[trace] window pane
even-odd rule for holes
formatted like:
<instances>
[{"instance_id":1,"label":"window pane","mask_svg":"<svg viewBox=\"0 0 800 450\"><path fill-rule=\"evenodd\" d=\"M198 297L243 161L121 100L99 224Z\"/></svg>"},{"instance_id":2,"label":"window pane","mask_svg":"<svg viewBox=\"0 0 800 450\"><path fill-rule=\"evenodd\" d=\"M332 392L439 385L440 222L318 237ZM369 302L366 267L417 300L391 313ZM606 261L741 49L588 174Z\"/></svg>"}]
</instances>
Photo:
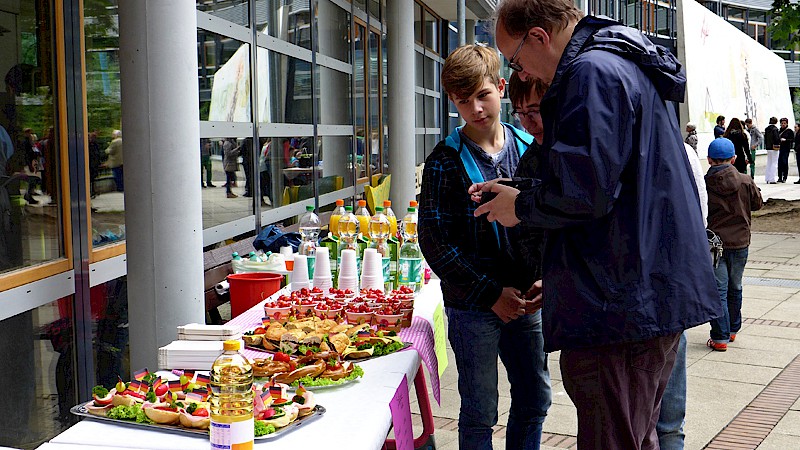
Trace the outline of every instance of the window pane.
<instances>
[{"instance_id":1,"label":"window pane","mask_svg":"<svg viewBox=\"0 0 800 450\"><path fill-rule=\"evenodd\" d=\"M424 97L425 105L425 120L424 120L426 128L439 128L439 113L440 107L438 98L427 96Z\"/></svg>"},{"instance_id":2,"label":"window pane","mask_svg":"<svg viewBox=\"0 0 800 450\"><path fill-rule=\"evenodd\" d=\"M767 11L762 11L750 9L749 12L750 22L757 22L761 24L766 24L767 18Z\"/></svg>"},{"instance_id":3,"label":"window pane","mask_svg":"<svg viewBox=\"0 0 800 450\"><path fill-rule=\"evenodd\" d=\"M366 11L366 0L352 0L352 2L356 7L357 8L363 11Z\"/></svg>"},{"instance_id":4,"label":"window pane","mask_svg":"<svg viewBox=\"0 0 800 450\"><path fill-rule=\"evenodd\" d=\"M248 0L228 0L224 1L214 0L197 0L197 10L202 11L230 22L243 26L249 27L249 9Z\"/></svg>"},{"instance_id":5,"label":"window pane","mask_svg":"<svg viewBox=\"0 0 800 450\"><path fill-rule=\"evenodd\" d=\"M441 70L440 64L432 59L428 58L424 58L423 81L423 87L433 90L438 91L439 80Z\"/></svg>"},{"instance_id":6,"label":"window pane","mask_svg":"<svg viewBox=\"0 0 800 450\"><path fill-rule=\"evenodd\" d=\"M425 42L425 46L433 50L438 53L439 51L439 24L438 19L428 12L424 11L425 29L424 34Z\"/></svg>"},{"instance_id":7,"label":"window pane","mask_svg":"<svg viewBox=\"0 0 800 450\"><path fill-rule=\"evenodd\" d=\"M369 0L368 3L369 13L375 18L382 20L380 8L380 2L377 0Z\"/></svg>"},{"instance_id":8,"label":"window pane","mask_svg":"<svg viewBox=\"0 0 800 450\"><path fill-rule=\"evenodd\" d=\"M318 70L318 88L316 89L319 103L319 123L327 125L353 125L351 89L351 74L345 73L322 66L317 66ZM362 94L357 98L363 104L363 87ZM361 106L362 113L363 114L363 106ZM362 86L363 84L363 74L362 76ZM361 123L363 124L363 116Z\"/></svg>"},{"instance_id":9,"label":"window pane","mask_svg":"<svg viewBox=\"0 0 800 450\"><path fill-rule=\"evenodd\" d=\"M425 58L423 54L415 51L415 86L424 86L424 74L423 76Z\"/></svg>"},{"instance_id":10,"label":"window pane","mask_svg":"<svg viewBox=\"0 0 800 450\"><path fill-rule=\"evenodd\" d=\"M350 14L329 0L318 0L317 12L318 50L321 54L335 58L345 62L350 63Z\"/></svg>"},{"instance_id":11,"label":"window pane","mask_svg":"<svg viewBox=\"0 0 800 450\"><path fill-rule=\"evenodd\" d=\"M251 122L250 99L250 49L248 44L207 31L198 28L198 47L199 69L198 75L200 102L200 120L207 121L243 122Z\"/></svg>"},{"instance_id":12,"label":"window pane","mask_svg":"<svg viewBox=\"0 0 800 450\"><path fill-rule=\"evenodd\" d=\"M368 98L369 114L370 158L369 165L371 169L370 174L383 171L380 159L380 137L382 134L382 129L380 105L380 90L382 81L380 77L379 68L381 63L379 59L379 34L370 32L369 35L369 66L368 64L369 76L368 80L369 100Z\"/></svg>"},{"instance_id":13,"label":"window pane","mask_svg":"<svg viewBox=\"0 0 800 450\"><path fill-rule=\"evenodd\" d=\"M311 73L311 63L279 53L258 48L257 54L258 60L258 101L259 121L265 123L287 123L312 124Z\"/></svg>"},{"instance_id":14,"label":"window pane","mask_svg":"<svg viewBox=\"0 0 800 450\"><path fill-rule=\"evenodd\" d=\"M314 188L313 183L315 171L313 167L314 159L312 142L313 138L309 136L288 138L282 137L271 137L261 138L258 163L261 191L262 210L289 204L302 200L313 198Z\"/></svg>"},{"instance_id":15,"label":"window pane","mask_svg":"<svg viewBox=\"0 0 800 450\"><path fill-rule=\"evenodd\" d=\"M278 0L256 0L256 18L257 28L260 32L305 48L311 49L311 42L310 12L308 0L286 2Z\"/></svg>"},{"instance_id":16,"label":"window pane","mask_svg":"<svg viewBox=\"0 0 800 450\"><path fill-rule=\"evenodd\" d=\"M422 44L422 9L421 5L414 3L414 29L415 41Z\"/></svg>"},{"instance_id":17,"label":"window pane","mask_svg":"<svg viewBox=\"0 0 800 450\"><path fill-rule=\"evenodd\" d=\"M417 128L421 128L425 126L424 111L424 96L421 94L415 94L415 125Z\"/></svg>"},{"instance_id":18,"label":"window pane","mask_svg":"<svg viewBox=\"0 0 800 450\"><path fill-rule=\"evenodd\" d=\"M16 2L16 11L12 13L0 9L0 28L4 32L0 49L0 75L5 81L0 84L0 273L56 259L63 255L62 244L61 199L60 172L63 166L60 153L57 111L54 102L57 97L54 56L56 52L54 38L51 32L53 12L50 8L50 2Z\"/></svg>"},{"instance_id":19,"label":"window pane","mask_svg":"<svg viewBox=\"0 0 800 450\"><path fill-rule=\"evenodd\" d=\"M745 9L733 7L731 6L727 6L727 18L729 19L733 19L744 20Z\"/></svg>"},{"instance_id":20,"label":"window pane","mask_svg":"<svg viewBox=\"0 0 800 450\"><path fill-rule=\"evenodd\" d=\"M124 377L131 372L129 354L127 277L123 277L95 286L90 291L92 321L95 332L94 345L96 379L95 383L110 389L116 384L118 375Z\"/></svg>"},{"instance_id":21,"label":"window pane","mask_svg":"<svg viewBox=\"0 0 800 450\"><path fill-rule=\"evenodd\" d=\"M417 165L424 163L425 159L426 152L425 145L425 135L419 134L415 136L416 164Z\"/></svg>"},{"instance_id":22,"label":"window pane","mask_svg":"<svg viewBox=\"0 0 800 450\"><path fill-rule=\"evenodd\" d=\"M244 139L239 139L232 137L218 137L210 139L201 139L200 147L201 157L201 175L203 210L203 227L207 228L233 221L253 214L253 204L250 198L252 193L251 186L253 173L251 161L252 155L252 138ZM208 180L209 172L211 173L211 184Z\"/></svg>"},{"instance_id":23,"label":"window pane","mask_svg":"<svg viewBox=\"0 0 800 450\"><path fill-rule=\"evenodd\" d=\"M353 140L351 136L324 136L320 138L317 156L318 165L317 170L317 179L320 195L340 189L353 186L352 148ZM356 169L361 177L365 172L364 161L364 148L361 144L357 160Z\"/></svg>"},{"instance_id":24,"label":"window pane","mask_svg":"<svg viewBox=\"0 0 800 450\"><path fill-rule=\"evenodd\" d=\"M5 344L0 346L0 360L6 362L0 366L0 384L6 387L0 399L0 409L4 412L0 416L0 446L32 448L50 439L78 420L68 410L77 403L75 384L72 297L67 297L0 321L0 341Z\"/></svg>"}]
</instances>

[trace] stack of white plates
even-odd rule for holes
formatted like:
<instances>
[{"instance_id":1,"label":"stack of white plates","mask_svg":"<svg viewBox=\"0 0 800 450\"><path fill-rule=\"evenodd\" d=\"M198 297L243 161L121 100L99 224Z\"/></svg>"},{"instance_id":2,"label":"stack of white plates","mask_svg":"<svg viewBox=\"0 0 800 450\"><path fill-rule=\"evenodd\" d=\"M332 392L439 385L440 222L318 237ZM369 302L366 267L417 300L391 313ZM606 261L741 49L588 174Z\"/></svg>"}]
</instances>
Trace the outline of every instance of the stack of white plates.
<instances>
[{"instance_id":1,"label":"stack of white plates","mask_svg":"<svg viewBox=\"0 0 800 450\"><path fill-rule=\"evenodd\" d=\"M223 341L204 341L178 340L160 348L158 352L158 362L160 370L180 369L209 370L216 359L223 351Z\"/></svg>"},{"instance_id":2,"label":"stack of white plates","mask_svg":"<svg viewBox=\"0 0 800 450\"><path fill-rule=\"evenodd\" d=\"M237 340L241 338L241 328L237 326L227 325L209 325L194 323L176 327L178 328L178 340L209 341Z\"/></svg>"}]
</instances>

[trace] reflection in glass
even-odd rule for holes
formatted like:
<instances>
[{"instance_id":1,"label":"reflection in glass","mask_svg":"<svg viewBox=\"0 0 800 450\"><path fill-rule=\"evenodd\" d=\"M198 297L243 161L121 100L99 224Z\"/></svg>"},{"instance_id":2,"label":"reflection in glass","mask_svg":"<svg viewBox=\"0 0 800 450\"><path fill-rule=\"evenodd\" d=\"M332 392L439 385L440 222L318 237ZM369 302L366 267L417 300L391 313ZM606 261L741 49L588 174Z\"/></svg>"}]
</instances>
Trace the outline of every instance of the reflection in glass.
<instances>
[{"instance_id":1,"label":"reflection in glass","mask_svg":"<svg viewBox=\"0 0 800 450\"><path fill-rule=\"evenodd\" d=\"M258 101L259 121L263 123L289 123L312 124L311 75L311 63L279 53L258 48L257 52L258 60Z\"/></svg>"},{"instance_id":2,"label":"reflection in glass","mask_svg":"<svg viewBox=\"0 0 800 450\"><path fill-rule=\"evenodd\" d=\"M415 125L417 128L421 128L425 127L424 106L425 96L421 94L415 94Z\"/></svg>"},{"instance_id":3,"label":"reflection in glass","mask_svg":"<svg viewBox=\"0 0 800 450\"><path fill-rule=\"evenodd\" d=\"M414 33L416 42L422 44L422 6L416 2L414 5Z\"/></svg>"},{"instance_id":4,"label":"reflection in glass","mask_svg":"<svg viewBox=\"0 0 800 450\"><path fill-rule=\"evenodd\" d=\"M317 3L317 13L318 51L322 54L345 62L350 64L350 14L329 0L315 0Z\"/></svg>"},{"instance_id":5,"label":"reflection in glass","mask_svg":"<svg viewBox=\"0 0 800 450\"><path fill-rule=\"evenodd\" d=\"M256 6L256 13L257 29L261 32L282 40L307 49L311 49L311 37L309 0L298 0L290 2L275 0L255 0Z\"/></svg>"},{"instance_id":6,"label":"reflection in glass","mask_svg":"<svg viewBox=\"0 0 800 450\"><path fill-rule=\"evenodd\" d=\"M317 96L320 105L319 114L319 123L327 125L353 125L351 89L351 74L342 72L322 66L318 65L319 83L317 91ZM364 100L362 86L361 94L356 96L362 104ZM360 78L363 87L363 74Z\"/></svg>"},{"instance_id":7,"label":"reflection in glass","mask_svg":"<svg viewBox=\"0 0 800 450\"><path fill-rule=\"evenodd\" d=\"M425 30L424 31L425 46L433 50L438 53L439 51L439 24L438 19L426 10L424 13Z\"/></svg>"},{"instance_id":8,"label":"reflection in glass","mask_svg":"<svg viewBox=\"0 0 800 450\"><path fill-rule=\"evenodd\" d=\"M380 72L381 63L379 51L379 35L374 32L369 32L369 62L368 67L369 75L368 79L369 135L369 145L370 149L369 168L369 173L370 177L374 173L382 173L384 168L381 162L381 139L379 138L383 133L381 121L380 100L381 96L380 91L382 83Z\"/></svg>"},{"instance_id":9,"label":"reflection in glass","mask_svg":"<svg viewBox=\"0 0 800 450\"><path fill-rule=\"evenodd\" d=\"M197 0L197 10L202 11L225 20L242 26L249 27L249 9L248 0L227 0L223 1L215 0Z\"/></svg>"},{"instance_id":10,"label":"reflection in glass","mask_svg":"<svg viewBox=\"0 0 800 450\"><path fill-rule=\"evenodd\" d=\"M75 383L72 297L66 297L59 300L5 319L0 322L0 362L0 385L4 387L0 400L0 446L20 448L34 448L53 437L77 421L68 410L77 403Z\"/></svg>"},{"instance_id":11,"label":"reflection in glass","mask_svg":"<svg viewBox=\"0 0 800 450\"><path fill-rule=\"evenodd\" d=\"M424 55L416 50L415 53L415 85L421 87L424 85L423 76L423 70L425 59Z\"/></svg>"},{"instance_id":12,"label":"reflection in glass","mask_svg":"<svg viewBox=\"0 0 800 450\"><path fill-rule=\"evenodd\" d=\"M262 210L274 207L291 204L304 199L313 198L313 157L312 136L287 138L261 138L258 165L262 192L261 199Z\"/></svg>"},{"instance_id":13,"label":"reflection in glass","mask_svg":"<svg viewBox=\"0 0 800 450\"><path fill-rule=\"evenodd\" d=\"M93 327L95 331L94 344L96 379L95 383L110 389L114 386L118 379L118 375L124 377L131 372L129 354L127 278L127 277L123 277L92 287L90 291L90 298Z\"/></svg>"},{"instance_id":14,"label":"reflection in glass","mask_svg":"<svg viewBox=\"0 0 800 450\"><path fill-rule=\"evenodd\" d=\"M200 121L251 122L250 99L250 54L249 45L202 29L198 29L198 55L199 67L198 76L200 100Z\"/></svg>"},{"instance_id":15,"label":"reflection in glass","mask_svg":"<svg viewBox=\"0 0 800 450\"><path fill-rule=\"evenodd\" d=\"M340 189L353 186L352 146L353 141L351 136L324 136L320 138L316 159L318 163L318 189L320 195ZM356 161L358 173L364 173L364 164L363 145L360 145L362 154L357 154Z\"/></svg>"},{"instance_id":16,"label":"reflection in glass","mask_svg":"<svg viewBox=\"0 0 800 450\"><path fill-rule=\"evenodd\" d=\"M415 137L415 147L416 159L415 161L417 166L425 162L425 157L426 153L425 144L425 135L417 134Z\"/></svg>"},{"instance_id":17,"label":"reflection in glass","mask_svg":"<svg viewBox=\"0 0 800 450\"><path fill-rule=\"evenodd\" d=\"M380 2L377 0L368 0L368 4L369 14L373 16L375 18L379 20L382 20L380 8Z\"/></svg>"},{"instance_id":18,"label":"reflection in glass","mask_svg":"<svg viewBox=\"0 0 800 450\"><path fill-rule=\"evenodd\" d=\"M201 177L203 209L203 227L207 228L233 221L253 214L253 204L251 199L253 191L254 182L252 138L215 137L208 139L201 139L199 149L201 156ZM211 182L207 180L210 166Z\"/></svg>"},{"instance_id":19,"label":"reflection in glass","mask_svg":"<svg viewBox=\"0 0 800 450\"><path fill-rule=\"evenodd\" d=\"M428 96L424 96L425 108L425 117L424 121L427 128L437 128L439 125L439 112L440 108L439 99L434 97Z\"/></svg>"},{"instance_id":20,"label":"reflection in glass","mask_svg":"<svg viewBox=\"0 0 800 450\"><path fill-rule=\"evenodd\" d=\"M423 83L423 87L431 90L438 91L439 83L440 79L441 65L436 61L430 58L424 58L423 76L424 78Z\"/></svg>"},{"instance_id":21,"label":"reflection in glass","mask_svg":"<svg viewBox=\"0 0 800 450\"><path fill-rule=\"evenodd\" d=\"M3 80L0 84L0 273L56 259L62 255L61 209L56 206L60 203L60 173L61 167L56 110L54 103L56 85L54 61L54 38L51 32L53 12L49 2L16 2L15 12L6 12L7 8L0 8L0 73Z\"/></svg>"}]
</instances>

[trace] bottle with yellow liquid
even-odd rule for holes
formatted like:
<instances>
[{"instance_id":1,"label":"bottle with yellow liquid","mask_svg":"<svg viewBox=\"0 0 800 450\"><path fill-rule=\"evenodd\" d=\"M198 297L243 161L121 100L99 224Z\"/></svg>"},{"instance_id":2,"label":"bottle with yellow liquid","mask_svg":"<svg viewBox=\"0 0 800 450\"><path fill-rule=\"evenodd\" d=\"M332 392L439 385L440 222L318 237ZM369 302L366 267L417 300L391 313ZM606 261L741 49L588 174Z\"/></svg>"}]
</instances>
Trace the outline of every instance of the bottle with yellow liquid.
<instances>
[{"instance_id":1,"label":"bottle with yellow liquid","mask_svg":"<svg viewBox=\"0 0 800 450\"><path fill-rule=\"evenodd\" d=\"M366 206L366 200L358 200L357 207L354 213L359 222L360 229L362 234L365 238L369 238L368 230L369 228L369 222L371 218L369 211Z\"/></svg>"},{"instance_id":2,"label":"bottle with yellow liquid","mask_svg":"<svg viewBox=\"0 0 800 450\"><path fill-rule=\"evenodd\" d=\"M240 353L241 343L237 340L230 340L223 343L223 352L213 363L210 374L210 440L212 449L233 450L253 450L254 441L253 400L253 371L250 362Z\"/></svg>"},{"instance_id":3,"label":"bottle with yellow liquid","mask_svg":"<svg viewBox=\"0 0 800 450\"><path fill-rule=\"evenodd\" d=\"M390 266L391 256L387 241L388 241L390 229L390 224L388 219L384 213L384 208L377 205L375 214L370 218L369 225L370 248L375 248L382 257L382 262L384 285L384 291L389 292L393 283L391 276Z\"/></svg>"},{"instance_id":4,"label":"bottle with yellow liquid","mask_svg":"<svg viewBox=\"0 0 800 450\"><path fill-rule=\"evenodd\" d=\"M336 201L336 206L332 213L330 217L329 230L331 234L338 237L339 236L338 227L338 223L341 217L345 212L344 206L344 202L341 198Z\"/></svg>"},{"instance_id":5,"label":"bottle with yellow liquid","mask_svg":"<svg viewBox=\"0 0 800 450\"><path fill-rule=\"evenodd\" d=\"M337 257L337 267L341 262L341 255L343 250L347 249L351 249L356 252L356 256L358 271L360 274L360 254L357 239L360 229L359 221L353 213L353 209L352 206L345 206L345 212L340 219L338 225L338 230L340 234L339 239Z\"/></svg>"},{"instance_id":6,"label":"bottle with yellow liquid","mask_svg":"<svg viewBox=\"0 0 800 450\"><path fill-rule=\"evenodd\" d=\"M394 237L395 238L397 237L398 225L397 218L391 207L391 201L386 199L383 203L384 213L389 221L390 227L390 238Z\"/></svg>"},{"instance_id":7,"label":"bottle with yellow liquid","mask_svg":"<svg viewBox=\"0 0 800 450\"><path fill-rule=\"evenodd\" d=\"M423 257L418 243L417 224L417 217L416 208L409 207L402 223L403 244L400 249L399 253L397 275L398 286L409 286L416 292L420 291L422 287L423 265Z\"/></svg>"}]
</instances>

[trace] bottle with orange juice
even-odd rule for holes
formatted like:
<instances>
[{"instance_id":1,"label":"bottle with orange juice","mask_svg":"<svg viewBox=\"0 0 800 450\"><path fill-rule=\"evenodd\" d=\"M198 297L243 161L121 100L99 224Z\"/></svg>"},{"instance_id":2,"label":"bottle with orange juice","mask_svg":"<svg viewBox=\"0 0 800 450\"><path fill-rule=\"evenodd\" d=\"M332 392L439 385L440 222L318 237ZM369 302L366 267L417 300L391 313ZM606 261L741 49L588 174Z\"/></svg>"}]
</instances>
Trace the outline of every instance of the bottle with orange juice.
<instances>
[{"instance_id":1,"label":"bottle with orange juice","mask_svg":"<svg viewBox=\"0 0 800 450\"><path fill-rule=\"evenodd\" d=\"M357 208L354 213L359 222L359 228L362 234L366 238L370 237L369 236L368 232L369 228L369 223L372 216L367 208L366 204L366 200L359 200L357 204Z\"/></svg>"},{"instance_id":2,"label":"bottle with orange juice","mask_svg":"<svg viewBox=\"0 0 800 450\"><path fill-rule=\"evenodd\" d=\"M344 202L341 198L336 201L336 206L332 213L330 217L329 228L330 233L335 236L339 237L338 227L338 223L341 217L345 212L344 206Z\"/></svg>"}]
</instances>

